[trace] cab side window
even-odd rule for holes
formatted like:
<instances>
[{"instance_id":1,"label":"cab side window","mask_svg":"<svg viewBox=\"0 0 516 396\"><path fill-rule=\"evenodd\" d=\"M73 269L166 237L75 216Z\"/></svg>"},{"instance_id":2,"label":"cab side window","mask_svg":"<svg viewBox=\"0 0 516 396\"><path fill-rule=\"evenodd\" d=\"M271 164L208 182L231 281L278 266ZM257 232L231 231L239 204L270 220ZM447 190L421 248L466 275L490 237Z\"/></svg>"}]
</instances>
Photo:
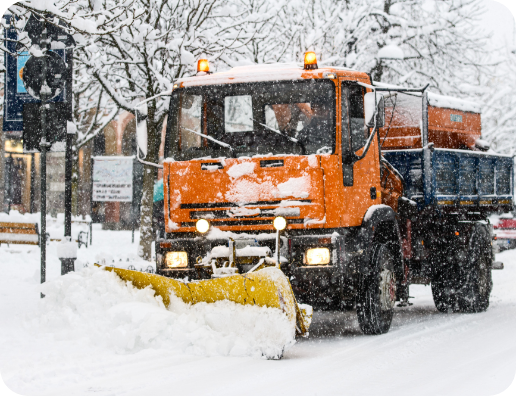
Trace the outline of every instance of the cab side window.
<instances>
[{"instance_id":1,"label":"cab side window","mask_svg":"<svg viewBox=\"0 0 516 396\"><path fill-rule=\"evenodd\" d=\"M349 129L351 140L351 148L354 153L364 146L367 140L367 134L368 130L365 126L364 105L364 88L360 86L351 86L349 89Z\"/></svg>"},{"instance_id":2,"label":"cab side window","mask_svg":"<svg viewBox=\"0 0 516 396\"><path fill-rule=\"evenodd\" d=\"M364 104L363 100L364 88L357 85L352 85L348 82L343 82L341 92L342 108L342 149L343 161L342 165L343 179L344 186L353 186L353 164L346 160L351 154L356 152L366 144L368 130L365 127Z\"/></svg>"}]
</instances>

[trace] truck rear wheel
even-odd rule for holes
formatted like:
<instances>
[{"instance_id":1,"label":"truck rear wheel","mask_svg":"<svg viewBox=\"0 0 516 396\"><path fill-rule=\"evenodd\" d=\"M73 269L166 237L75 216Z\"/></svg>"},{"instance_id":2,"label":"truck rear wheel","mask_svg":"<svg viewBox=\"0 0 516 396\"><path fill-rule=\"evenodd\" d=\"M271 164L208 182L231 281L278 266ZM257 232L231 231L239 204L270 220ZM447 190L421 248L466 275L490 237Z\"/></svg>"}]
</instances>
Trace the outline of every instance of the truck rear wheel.
<instances>
[{"instance_id":1,"label":"truck rear wheel","mask_svg":"<svg viewBox=\"0 0 516 396\"><path fill-rule=\"evenodd\" d=\"M364 334L375 335L387 333L391 325L396 297L396 288L395 259L392 253L386 244L377 243L373 248L373 252L371 260L372 273L360 276L357 300L357 314L360 327Z\"/></svg>"},{"instance_id":2,"label":"truck rear wheel","mask_svg":"<svg viewBox=\"0 0 516 396\"><path fill-rule=\"evenodd\" d=\"M468 252L466 262L460 274L460 280L461 286L457 294L458 304L460 312L469 313L473 313L485 311L489 305L489 299L492 288L492 275L491 273L492 259L491 247L489 233L484 225L475 225L468 246Z\"/></svg>"},{"instance_id":3,"label":"truck rear wheel","mask_svg":"<svg viewBox=\"0 0 516 396\"><path fill-rule=\"evenodd\" d=\"M489 233L484 224L476 224L471 232L467 246L450 246L443 251L438 253L434 263L437 269L432 280L432 293L436 308L443 313L455 312L470 313L485 311L489 305L489 298L492 287L491 266L492 257Z\"/></svg>"}]
</instances>

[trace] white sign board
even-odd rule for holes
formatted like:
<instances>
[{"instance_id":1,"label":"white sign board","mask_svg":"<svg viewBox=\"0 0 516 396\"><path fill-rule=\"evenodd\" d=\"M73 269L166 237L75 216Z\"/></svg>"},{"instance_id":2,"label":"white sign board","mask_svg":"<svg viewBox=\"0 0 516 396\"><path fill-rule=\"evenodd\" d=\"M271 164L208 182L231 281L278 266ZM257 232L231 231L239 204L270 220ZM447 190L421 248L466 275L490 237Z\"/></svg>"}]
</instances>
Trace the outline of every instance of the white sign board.
<instances>
[{"instance_id":1,"label":"white sign board","mask_svg":"<svg viewBox=\"0 0 516 396\"><path fill-rule=\"evenodd\" d=\"M133 188L133 156L127 157L94 157L93 174L93 186L92 201L117 202L132 202Z\"/></svg>"}]
</instances>

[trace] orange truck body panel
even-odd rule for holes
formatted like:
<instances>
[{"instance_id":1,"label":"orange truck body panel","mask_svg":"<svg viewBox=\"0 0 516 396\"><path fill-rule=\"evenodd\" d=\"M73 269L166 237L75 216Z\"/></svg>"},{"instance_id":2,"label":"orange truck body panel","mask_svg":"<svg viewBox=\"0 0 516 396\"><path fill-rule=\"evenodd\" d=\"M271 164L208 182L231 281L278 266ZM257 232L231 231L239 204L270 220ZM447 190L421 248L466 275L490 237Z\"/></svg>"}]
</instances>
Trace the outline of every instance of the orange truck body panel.
<instances>
[{"instance_id":1,"label":"orange truck body panel","mask_svg":"<svg viewBox=\"0 0 516 396\"><path fill-rule=\"evenodd\" d=\"M472 148L477 140L481 135L481 115L477 113L464 112L462 111L429 106L429 142L433 142L436 148L463 149ZM463 122L454 122L451 120L452 116L460 116Z\"/></svg>"},{"instance_id":2,"label":"orange truck body panel","mask_svg":"<svg viewBox=\"0 0 516 396\"><path fill-rule=\"evenodd\" d=\"M382 204L389 206L396 212L398 211L398 201L403 195L403 183L402 179L397 176L395 170L390 166L386 166L382 162L381 179L381 186Z\"/></svg>"},{"instance_id":3,"label":"orange truck body panel","mask_svg":"<svg viewBox=\"0 0 516 396\"><path fill-rule=\"evenodd\" d=\"M428 106L428 141L434 143L434 147L438 148L455 149L470 149L474 147L475 141L481 137L481 115L477 113L468 112L452 109L432 106ZM385 136L387 129L389 129L388 136L382 148L388 150L392 150L418 148L422 148L421 135L421 130L416 120L412 119L408 115L400 114L398 111L393 118L389 128L388 127L391 116L390 109L386 109L385 119L387 125L379 130L382 141ZM459 119L462 121L453 121Z\"/></svg>"},{"instance_id":4,"label":"orange truck body panel","mask_svg":"<svg viewBox=\"0 0 516 396\"><path fill-rule=\"evenodd\" d=\"M357 183L351 187L343 187L341 165L338 155L288 156L265 157L267 160L282 159L285 165L280 168L261 168L259 162L265 158L238 159L228 158L224 159L224 169L208 170L201 170L201 164L218 164L216 159L179 162L164 162L165 196L165 213L169 213L169 219L166 223L166 232L194 232L196 216L208 219L219 229L230 231L247 231L258 230L273 231L272 220L276 215L283 215L290 220L303 219L301 223L290 222L289 229L347 227L360 225L368 208L372 205L381 203L381 194L373 201L370 196L370 187L376 187L380 192L379 173L377 162L378 149L372 146L365 158L354 165ZM229 175L232 166L245 164L254 164L254 172L234 178ZM253 223L248 225L238 221L239 217L252 215L253 209L260 209L261 214L252 217ZM226 218L225 203L236 204L230 209L232 217ZM195 207L205 203L214 204L212 208L201 208ZM290 209L299 209L299 215L288 214ZM238 205L246 201L245 208Z\"/></svg>"},{"instance_id":5,"label":"orange truck body panel","mask_svg":"<svg viewBox=\"0 0 516 396\"><path fill-rule=\"evenodd\" d=\"M292 214L299 208L299 215L284 215L289 221L288 229L317 229L360 226L370 206L383 203L381 190L378 141L374 140L365 158L354 164L354 185L349 187L343 185L341 150L341 82L347 80L371 83L366 73L329 68L306 71L293 68L265 72L261 70L238 73L219 73L199 78L190 78L179 83L179 87L263 81L270 81L272 76L278 79L320 79L331 73L335 74L336 106L336 151L332 154L301 156L295 155L245 158L201 159L186 161L165 161L164 166L165 221L166 233L195 232L195 217L202 215L211 221L212 225L223 231L274 231L271 220L285 209L290 209ZM254 172L231 178L231 168L244 163L254 164ZM284 161L284 166L276 168L261 167L260 161L276 159ZM248 223L239 220L239 215L253 213L254 209L258 214ZM201 166L207 167L223 162L223 169L202 170ZM375 188L377 192L375 200L371 196L371 188ZM203 203L211 206L202 208ZM245 208L240 206L245 202Z\"/></svg>"}]
</instances>

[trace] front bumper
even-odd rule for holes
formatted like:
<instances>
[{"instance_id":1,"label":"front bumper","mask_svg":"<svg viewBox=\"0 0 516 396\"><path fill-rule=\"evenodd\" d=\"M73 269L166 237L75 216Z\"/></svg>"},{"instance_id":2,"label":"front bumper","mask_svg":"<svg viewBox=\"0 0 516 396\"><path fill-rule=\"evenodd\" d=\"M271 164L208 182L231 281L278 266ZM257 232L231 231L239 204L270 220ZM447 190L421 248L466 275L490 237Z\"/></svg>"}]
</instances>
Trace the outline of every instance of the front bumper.
<instances>
[{"instance_id":1,"label":"front bumper","mask_svg":"<svg viewBox=\"0 0 516 396\"><path fill-rule=\"evenodd\" d=\"M321 234L315 235L292 235L286 234L281 237L281 243L280 254L282 258L281 269L289 278L295 295L299 302L310 304L319 308L335 307L344 300L353 297L356 289L355 280L355 271L345 252L345 235ZM157 241L157 273L169 277L183 279L205 279L211 276L195 265L198 261L206 257L213 248L219 246L228 246L228 239L221 238L213 239L202 237L192 237L188 238L165 239ZM314 247L326 247L330 249L331 255L330 263L326 265L313 266L307 265L304 257L306 250ZM261 246L270 248L271 252L275 252L275 233L254 235L244 234L240 239L238 235L232 234L233 238L239 242L247 240ZM188 267L183 269L171 269L166 267L164 258L167 251L186 251L188 255Z\"/></svg>"}]
</instances>

